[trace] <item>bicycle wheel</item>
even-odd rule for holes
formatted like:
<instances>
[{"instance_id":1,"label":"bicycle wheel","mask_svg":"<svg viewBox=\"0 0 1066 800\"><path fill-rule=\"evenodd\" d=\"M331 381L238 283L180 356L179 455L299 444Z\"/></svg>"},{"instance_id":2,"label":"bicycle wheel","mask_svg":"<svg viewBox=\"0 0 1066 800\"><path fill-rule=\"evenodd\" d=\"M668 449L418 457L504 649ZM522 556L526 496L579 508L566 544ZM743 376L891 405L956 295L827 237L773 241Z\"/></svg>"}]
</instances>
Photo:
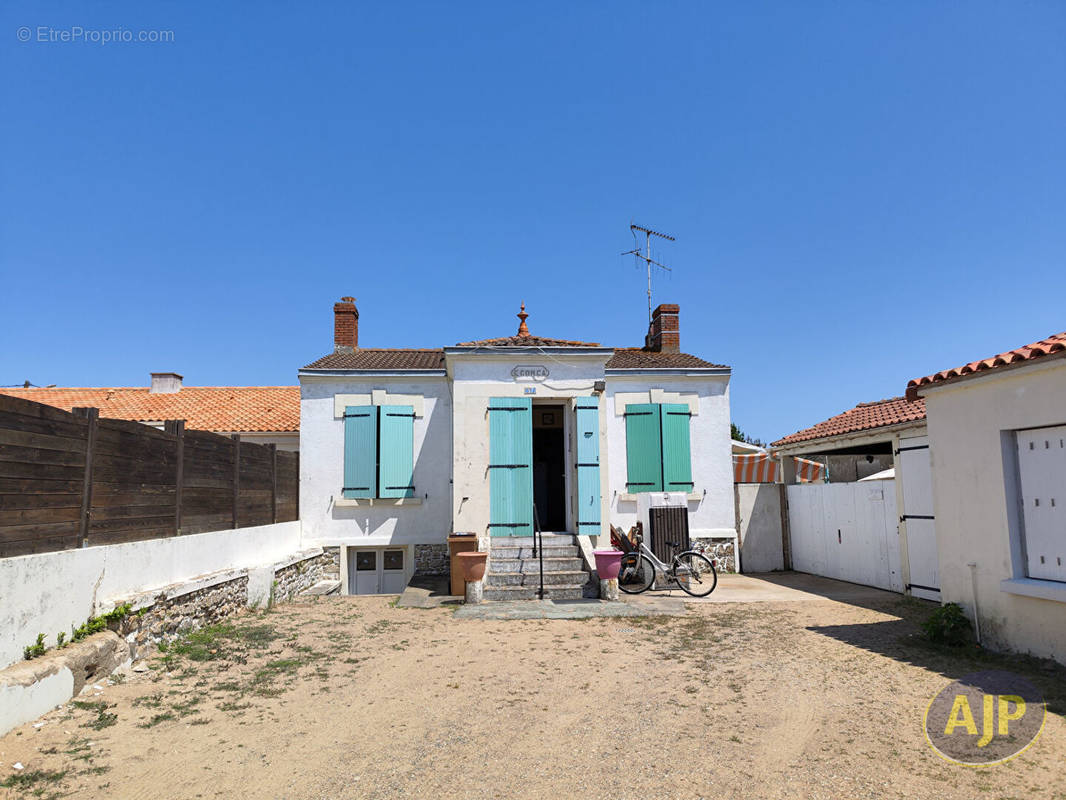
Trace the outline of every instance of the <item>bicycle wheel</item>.
<instances>
[{"instance_id":1,"label":"bicycle wheel","mask_svg":"<svg viewBox=\"0 0 1066 800\"><path fill-rule=\"evenodd\" d=\"M618 579L619 589L623 592L631 594L638 594L647 590L653 584L655 577L655 568L651 561L644 555L635 553L628 553L622 556Z\"/></svg>"},{"instance_id":2,"label":"bicycle wheel","mask_svg":"<svg viewBox=\"0 0 1066 800\"><path fill-rule=\"evenodd\" d=\"M702 597L708 595L715 589L717 582L717 575L713 563L703 555L693 551L687 551L677 556L674 563L676 581L685 592L696 597Z\"/></svg>"}]
</instances>

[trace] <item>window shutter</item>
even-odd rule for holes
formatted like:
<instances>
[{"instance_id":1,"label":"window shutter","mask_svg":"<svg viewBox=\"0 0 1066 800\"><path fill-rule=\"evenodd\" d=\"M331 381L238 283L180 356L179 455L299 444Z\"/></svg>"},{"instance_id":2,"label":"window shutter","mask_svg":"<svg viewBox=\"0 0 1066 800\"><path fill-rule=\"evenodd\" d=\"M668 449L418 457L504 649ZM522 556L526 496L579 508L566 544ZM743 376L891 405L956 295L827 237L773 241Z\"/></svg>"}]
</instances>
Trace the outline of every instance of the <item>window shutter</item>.
<instances>
[{"instance_id":1,"label":"window shutter","mask_svg":"<svg viewBox=\"0 0 1066 800\"><path fill-rule=\"evenodd\" d=\"M413 478L413 433L414 411L413 406L384 405L379 407L379 437L378 498L396 498L413 497L415 490Z\"/></svg>"},{"instance_id":2,"label":"window shutter","mask_svg":"<svg viewBox=\"0 0 1066 800\"><path fill-rule=\"evenodd\" d=\"M663 404L661 408L663 491L691 491L694 487L692 479L690 449L690 426L691 412L688 404Z\"/></svg>"},{"instance_id":3,"label":"window shutter","mask_svg":"<svg viewBox=\"0 0 1066 800\"><path fill-rule=\"evenodd\" d=\"M658 491L663 490L662 479L660 406L656 404L627 404L625 412L626 430L627 474L627 491L631 493Z\"/></svg>"},{"instance_id":4,"label":"window shutter","mask_svg":"<svg viewBox=\"0 0 1066 800\"><path fill-rule=\"evenodd\" d=\"M531 536L533 532L532 448L532 425L531 402L529 398L491 398L489 402L489 424L490 536Z\"/></svg>"},{"instance_id":5,"label":"window shutter","mask_svg":"<svg viewBox=\"0 0 1066 800\"><path fill-rule=\"evenodd\" d=\"M344 498L374 498L376 491L377 434L378 409L372 406L347 406L344 412L344 480L342 494Z\"/></svg>"},{"instance_id":6,"label":"window shutter","mask_svg":"<svg viewBox=\"0 0 1066 800\"><path fill-rule=\"evenodd\" d=\"M577 533L581 535L599 535L601 527L601 506L599 452L599 408L598 397L577 397L576 401L577 465Z\"/></svg>"}]
</instances>

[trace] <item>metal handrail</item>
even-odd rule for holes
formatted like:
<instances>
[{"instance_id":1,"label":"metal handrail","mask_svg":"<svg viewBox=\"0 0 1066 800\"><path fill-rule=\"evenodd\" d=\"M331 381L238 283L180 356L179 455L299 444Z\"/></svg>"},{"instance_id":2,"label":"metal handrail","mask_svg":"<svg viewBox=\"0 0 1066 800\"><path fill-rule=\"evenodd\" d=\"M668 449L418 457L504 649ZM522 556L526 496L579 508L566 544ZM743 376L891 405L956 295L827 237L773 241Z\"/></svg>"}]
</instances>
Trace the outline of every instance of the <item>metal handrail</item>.
<instances>
[{"instance_id":1,"label":"metal handrail","mask_svg":"<svg viewBox=\"0 0 1066 800\"><path fill-rule=\"evenodd\" d=\"M538 599L544 600L544 582L543 547L542 532L540 528L538 515L535 503L533 503L533 554L534 558L538 558L539 552L539 580ZM539 549L538 547L538 537L540 544Z\"/></svg>"}]
</instances>

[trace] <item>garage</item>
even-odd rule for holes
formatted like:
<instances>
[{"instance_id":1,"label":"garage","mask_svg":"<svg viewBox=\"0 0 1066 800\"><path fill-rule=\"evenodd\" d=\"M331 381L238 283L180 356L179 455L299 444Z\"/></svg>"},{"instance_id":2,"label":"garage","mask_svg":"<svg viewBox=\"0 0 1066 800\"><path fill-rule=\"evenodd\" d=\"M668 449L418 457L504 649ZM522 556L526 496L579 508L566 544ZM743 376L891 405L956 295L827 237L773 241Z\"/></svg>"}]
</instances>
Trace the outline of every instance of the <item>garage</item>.
<instances>
[{"instance_id":1,"label":"garage","mask_svg":"<svg viewBox=\"0 0 1066 800\"><path fill-rule=\"evenodd\" d=\"M775 442L774 453L781 461L787 499L788 537L793 568L799 571L939 601L939 577L928 438L926 434L924 405L899 397L858 405L838 415ZM821 463L816 483L796 471L795 463Z\"/></svg>"},{"instance_id":2,"label":"garage","mask_svg":"<svg viewBox=\"0 0 1066 800\"><path fill-rule=\"evenodd\" d=\"M399 594L403 592L407 582L407 570L408 558L406 547L346 547L347 582L347 595Z\"/></svg>"}]
</instances>

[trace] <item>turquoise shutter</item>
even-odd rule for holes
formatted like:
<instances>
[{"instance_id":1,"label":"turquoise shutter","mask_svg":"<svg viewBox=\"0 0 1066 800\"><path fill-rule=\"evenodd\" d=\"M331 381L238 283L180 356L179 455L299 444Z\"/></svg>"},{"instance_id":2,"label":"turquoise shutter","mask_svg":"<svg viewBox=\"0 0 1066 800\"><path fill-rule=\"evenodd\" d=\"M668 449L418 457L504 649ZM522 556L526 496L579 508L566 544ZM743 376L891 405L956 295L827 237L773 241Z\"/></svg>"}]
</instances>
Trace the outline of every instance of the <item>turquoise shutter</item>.
<instances>
[{"instance_id":1,"label":"turquoise shutter","mask_svg":"<svg viewBox=\"0 0 1066 800\"><path fill-rule=\"evenodd\" d=\"M342 493L344 498L374 498L376 491L377 434L377 408L373 406L350 406L345 408L344 419L344 483Z\"/></svg>"},{"instance_id":2,"label":"turquoise shutter","mask_svg":"<svg viewBox=\"0 0 1066 800\"><path fill-rule=\"evenodd\" d=\"M658 491L662 490L662 479L660 406L656 404L627 404L625 412L626 428L627 474L627 491L631 493Z\"/></svg>"},{"instance_id":3,"label":"turquoise shutter","mask_svg":"<svg viewBox=\"0 0 1066 800\"><path fill-rule=\"evenodd\" d=\"M663 404L661 408L662 430L662 455L663 491L692 491L694 486L692 479L690 449L690 426L691 412L688 404Z\"/></svg>"},{"instance_id":4,"label":"turquoise shutter","mask_svg":"<svg viewBox=\"0 0 1066 800\"><path fill-rule=\"evenodd\" d=\"M531 536L533 532L532 445L532 426L531 401L527 398L491 398L489 402L489 445L490 514L489 527L491 536Z\"/></svg>"},{"instance_id":5,"label":"turquoise shutter","mask_svg":"<svg viewBox=\"0 0 1066 800\"><path fill-rule=\"evenodd\" d=\"M599 414L598 397L580 397L576 399L577 464L577 533L581 535L599 535L601 531L601 507L599 453Z\"/></svg>"},{"instance_id":6,"label":"turquoise shutter","mask_svg":"<svg viewBox=\"0 0 1066 800\"><path fill-rule=\"evenodd\" d=\"M397 406L388 405L380 407L378 487L378 498L396 498L413 497L415 489L413 478L413 433L414 411L413 406Z\"/></svg>"}]
</instances>

